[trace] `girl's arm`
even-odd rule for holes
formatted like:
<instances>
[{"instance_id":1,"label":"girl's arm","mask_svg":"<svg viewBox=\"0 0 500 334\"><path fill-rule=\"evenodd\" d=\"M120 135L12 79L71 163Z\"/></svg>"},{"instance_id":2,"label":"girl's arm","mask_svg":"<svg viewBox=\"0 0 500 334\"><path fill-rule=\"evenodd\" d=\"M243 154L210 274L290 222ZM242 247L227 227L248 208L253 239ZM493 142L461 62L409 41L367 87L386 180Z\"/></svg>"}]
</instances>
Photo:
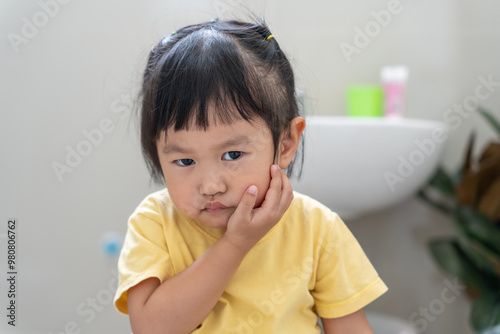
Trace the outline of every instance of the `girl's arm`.
<instances>
[{"instance_id":1,"label":"girl's arm","mask_svg":"<svg viewBox=\"0 0 500 334\"><path fill-rule=\"evenodd\" d=\"M157 278L151 278L144 281L129 290L128 295L128 308L132 329L135 334L148 333L190 333L200 324L213 308L243 259L246 253L223 238L221 238L191 265L182 272L161 284Z\"/></svg>"},{"instance_id":2,"label":"girl's arm","mask_svg":"<svg viewBox=\"0 0 500 334\"><path fill-rule=\"evenodd\" d=\"M276 224L289 206L293 197L293 191L286 175L277 166L271 166L271 182L263 203L260 208L253 209L257 196L257 187L251 186L244 194L238 206L229 221L225 235L211 246L207 251L182 272L162 283L156 278L147 279L129 290L128 295L128 308L132 329L135 334L174 333L190 333L203 321L214 307L249 250Z\"/></svg>"},{"instance_id":3,"label":"girl's arm","mask_svg":"<svg viewBox=\"0 0 500 334\"><path fill-rule=\"evenodd\" d=\"M322 318L323 327L324 327L325 334L374 334L368 322L364 313L363 309L362 309L351 314L338 318Z\"/></svg>"}]
</instances>

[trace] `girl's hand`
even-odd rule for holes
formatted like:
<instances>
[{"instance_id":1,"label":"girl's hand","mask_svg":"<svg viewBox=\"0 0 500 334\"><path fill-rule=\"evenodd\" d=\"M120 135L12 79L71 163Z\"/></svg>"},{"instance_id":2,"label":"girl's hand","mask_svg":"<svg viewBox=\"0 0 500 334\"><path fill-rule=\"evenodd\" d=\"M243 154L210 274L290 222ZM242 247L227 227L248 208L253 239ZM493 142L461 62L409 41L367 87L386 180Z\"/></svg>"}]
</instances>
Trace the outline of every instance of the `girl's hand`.
<instances>
[{"instance_id":1,"label":"girl's hand","mask_svg":"<svg viewBox=\"0 0 500 334\"><path fill-rule=\"evenodd\" d=\"M224 237L228 239L237 247L247 253L272 227L276 225L290 205L293 198L293 191L290 182L284 172L276 165L271 165L271 181L263 202L259 208L254 208L256 202L258 190L256 186L251 185L243 195L241 200L235 211L230 217Z\"/></svg>"}]
</instances>

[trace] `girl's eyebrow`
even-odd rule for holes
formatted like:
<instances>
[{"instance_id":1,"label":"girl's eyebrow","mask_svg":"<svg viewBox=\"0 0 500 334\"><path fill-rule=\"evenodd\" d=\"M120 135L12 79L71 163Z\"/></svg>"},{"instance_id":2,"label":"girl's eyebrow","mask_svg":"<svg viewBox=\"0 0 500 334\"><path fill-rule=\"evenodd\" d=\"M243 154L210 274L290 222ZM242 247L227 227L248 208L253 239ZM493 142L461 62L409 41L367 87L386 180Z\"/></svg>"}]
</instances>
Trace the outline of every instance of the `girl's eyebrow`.
<instances>
[{"instance_id":1,"label":"girl's eyebrow","mask_svg":"<svg viewBox=\"0 0 500 334\"><path fill-rule=\"evenodd\" d=\"M189 151L181 147L174 144L167 144L167 145L163 147L162 152L165 154L178 153L185 154L189 153Z\"/></svg>"},{"instance_id":2,"label":"girl's eyebrow","mask_svg":"<svg viewBox=\"0 0 500 334\"><path fill-rule=\"evenodd\" d=\"M247 136L239 134L234 136L215 146L215 150L222 150L229 147L235 146L239 146L247 144L251 141ZM185 154L190 153L190 150L182 147L175 144L167 143L162 150L164 154L178 153Z\"/></svg>"},{"instance_id":3,"label":"girl's eyebrow","mask_svg":"<svg viewBox=\"0 0 500 334\"><path fill-rule=\"evenodd\" d=\"M238 146L247 144L251 141L250 140L247 136L240 134L239 134L223 142L216 146L216 149L221 150L228 147L234 146Z\"/></svg>"}]
</instances>

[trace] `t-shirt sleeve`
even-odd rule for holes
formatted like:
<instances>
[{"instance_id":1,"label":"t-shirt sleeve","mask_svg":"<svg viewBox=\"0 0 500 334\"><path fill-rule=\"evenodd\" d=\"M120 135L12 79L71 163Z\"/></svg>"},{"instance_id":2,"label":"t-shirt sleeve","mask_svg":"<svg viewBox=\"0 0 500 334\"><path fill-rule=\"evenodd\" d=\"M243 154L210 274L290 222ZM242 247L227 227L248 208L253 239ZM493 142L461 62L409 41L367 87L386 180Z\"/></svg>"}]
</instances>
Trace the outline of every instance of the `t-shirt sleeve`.
<instances>
[{"instance_id":1,"label":"t-shirt sleeve","mask_svg":"<svg viewBox=\"0 0 500 334\"><path fill-rule=\"evenodd\" d=\"M319 246L319 255L315 289L311 292L315 299L316 309L319 316L325 318L335 318L347 315L361 309L387 291L386 287L355 238L338 215L334 214L331 218L333 222L329 235Z\"/></svg>"},{"instance_id":2,"label":"t-shirt sleeve","mask_svg":"<svg viewBox=\"0 0 500 334\"><path fill-rule=\"evenodd\" d=\"M169 254L167 249L160 211L158 203L150 198L146 198L132 215L128 222L128 229L118 263L119 281L114 303L116 308L123 313L128 314L127 299L127 293L130 288L138 284L148 278L156 277L162 282L168 278L173 276L171 268L172 268Z\"/></svg>"}]
</instances>

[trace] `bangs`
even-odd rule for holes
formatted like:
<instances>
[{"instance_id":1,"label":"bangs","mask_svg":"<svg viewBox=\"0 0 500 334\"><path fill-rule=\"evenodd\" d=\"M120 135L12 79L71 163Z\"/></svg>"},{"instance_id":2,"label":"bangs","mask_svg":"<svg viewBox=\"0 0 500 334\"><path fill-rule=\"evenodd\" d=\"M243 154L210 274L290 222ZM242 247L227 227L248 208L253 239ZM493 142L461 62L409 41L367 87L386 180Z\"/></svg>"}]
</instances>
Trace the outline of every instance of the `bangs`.
<instances>
[{"instance_id":1,"label":"bangs","mask_svg":"<svg viewBox=\"0 0 500 334\"><path fill-rule=\"evenodd\" d=\"M156 78L152 78L155 82L153 91L156 95L151 97L154 104L153 113L153 122L156 126L154 137L158 138L161 132L171 128L175 131L188 129L194 127L206 130L211 122L230 124L240 118L250 121L257 116L269 122L269 115L274 113L267 111L273 107L266 93L270 87L265 87L267 82L262 78L268 70L249 65L248 55L242 52L240 47L231 36L209 29L201 29L189 35L177 42L170 52L165 53L158 63L159 70ZM209 113L209 108L213 108L217 112Z\"/></svg>"},{"instance_id":2,"label":"bangs","mask_svg":"<svg viewBox=\"0 0 500 334\"><path fill-rule=\"evenodd\" d=\"M197 129L205 130L213 124L229 125L240 119L253 123L257 119L262 119L271 130L275 157L277 156L280 138L289 128L290 121L298 115L293 71L287 58L264 22L249 23L234 21L213 21L186 26L164 38L151 49L143 78L142 87L140 92L141 106L140 114L142 151L153 180L161 182L164 178L158 156L156 143L162 132ZM287 169L287 173L291 175L293 163Z\"/></svg>"}]
</instances>

